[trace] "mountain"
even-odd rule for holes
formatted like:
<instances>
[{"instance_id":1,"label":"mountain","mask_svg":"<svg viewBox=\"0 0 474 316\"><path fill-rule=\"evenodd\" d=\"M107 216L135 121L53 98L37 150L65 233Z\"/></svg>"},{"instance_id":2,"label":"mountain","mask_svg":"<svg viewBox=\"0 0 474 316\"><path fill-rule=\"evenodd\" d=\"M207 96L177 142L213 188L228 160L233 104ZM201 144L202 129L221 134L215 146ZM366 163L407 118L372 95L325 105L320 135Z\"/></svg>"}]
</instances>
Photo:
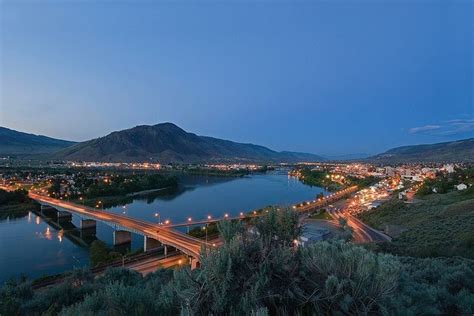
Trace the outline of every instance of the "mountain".
<instances>
[{"instance_id":1,"label":"mountain","mask_svg":"<svg viewBox=\"0 0 474 316\"><path fill-rule=\"evenodd\" d=\"M186 163L211 162L276 162L319 161L324 159L316 155L290 152L277 152L262 146L234 142L210 137L202 136L187 132L172 123L163 123L152 126L144 125L125 130L115 132L103 137L80 143L60 151L53 156L57 159L75 161L127 162L136 162L153 161L163 163L177 162Z\"/></svg>"},{"instance_id":2,"label":"mountain","mask_svg":"<svg viewBox=\"0 0 474 316\"><path fill-rule=\"evenodd\" d=\"M74 142L66 141L39 135L29 134L9 129L4 127L0 127L0 155L23 155L42 154L55 152L75 144Z\"/></svg>"},{"instance_id":3,"label":"mountain","mask_svg":"<svg viewBox=\"0 0 474 316\"><path fill-rule=\"evenodd\" d=\"M433 144L429 144L408 146L404 146L391 149L381 154L368 158L369 160L388 163L393 162L474 162L474 138Z\"/></svg>"},{"instance_id":4,"label":"mountain","mask_svg":"<svg viewBox=\"0 0 474 316\"><path fill-rule=\"evenodd\" d=\"M364 153L354 153L354 154L334 155L323 155L323 156L326 160L335 161L341 161L358 160L366 158L371 156L370 154Z\"/></svg>"}]
</instances>

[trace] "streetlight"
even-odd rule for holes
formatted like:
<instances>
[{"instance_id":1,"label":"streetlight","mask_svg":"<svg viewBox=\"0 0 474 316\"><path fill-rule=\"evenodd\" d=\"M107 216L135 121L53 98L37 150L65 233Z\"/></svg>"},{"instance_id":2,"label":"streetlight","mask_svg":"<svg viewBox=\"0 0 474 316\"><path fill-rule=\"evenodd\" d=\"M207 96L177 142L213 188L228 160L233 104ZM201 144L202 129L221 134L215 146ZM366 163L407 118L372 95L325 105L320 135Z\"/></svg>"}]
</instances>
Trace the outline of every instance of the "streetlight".
<instances>
[{"instance_id":1,"label":"streetlight","mask_svg":"<svg viewBox=\"0 0 474 316\"><path fill-rule=\"evenodd\" d=\"M192 222L192 218L190 216L188 219L188 223L191 223ZM191 226L187 225L187 233L189 233L190 227Z\"/></svg>"},{"instance_id":2,"label":"streetlight","mask_svg":"<svg viewBox=\"0 0 474 316\"><path fill-rule=\"evenodd\" d=\"M208 241L208 237L207 224L205 224L207 225L203 227L203 230L205 230L205 235L206 245Z\"/></svg>"},{"instance_id":3,"label":"streetlight","mask_svg":"<svg viewBox=\"0 0 474 316\"><path fill-rule=\"evenodd\" d=\"M158 224L161 224L161 218L160 213L155 213L154 216L157 217L158 217Z\"/></svg>"}]
</instances>

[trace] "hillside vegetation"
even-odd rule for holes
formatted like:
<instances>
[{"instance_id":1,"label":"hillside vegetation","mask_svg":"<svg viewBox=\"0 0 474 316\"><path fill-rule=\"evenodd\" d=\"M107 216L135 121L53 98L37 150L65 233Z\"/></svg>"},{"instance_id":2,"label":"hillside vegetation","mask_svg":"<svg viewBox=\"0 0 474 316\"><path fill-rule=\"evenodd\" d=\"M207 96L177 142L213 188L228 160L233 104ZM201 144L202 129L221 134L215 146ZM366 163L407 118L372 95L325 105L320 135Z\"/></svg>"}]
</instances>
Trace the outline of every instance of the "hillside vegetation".
<instances>
[{"instance_id":1,"label":"hillside vegetation","mask_svg":"<svg viewBox=\"0 0 474 316\"><path fill-rule=\"evenodd\" d=\"M362 221L374 227L385 231L394 237L392 243L383 245L387 250L397 254L421 257L450 256L461 256L474 259L474 186L467 190L458 192L454 191L443 194L430 194L418 200L413 204L409 204L393 199L377 208L368 211L358 216Z\"/></svg>"}]
</instances>

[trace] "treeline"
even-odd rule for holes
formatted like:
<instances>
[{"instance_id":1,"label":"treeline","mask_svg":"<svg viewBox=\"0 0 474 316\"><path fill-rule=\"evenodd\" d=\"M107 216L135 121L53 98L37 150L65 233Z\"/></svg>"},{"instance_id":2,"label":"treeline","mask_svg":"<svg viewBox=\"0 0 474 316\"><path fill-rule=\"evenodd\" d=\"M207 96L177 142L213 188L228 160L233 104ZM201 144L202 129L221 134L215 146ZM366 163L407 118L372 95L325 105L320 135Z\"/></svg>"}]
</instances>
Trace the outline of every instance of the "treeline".
<instances>
[{"instance_id":1,"label":"treeline","mask_svg":"<svg viewBox=\"0 0 474 316\"><path fill-rule=\"evenodd\" d=\"M0 206L2 206L21 203L29 202L30 200L27 191L23 190L9 191L7 191L0 189Z\"/></svg>"},{"instance_id":2,"label":"treeline","mask_svg":"<svg viewBox=\"0 0 474 316\"><path fill-rule=\"evenodd\" d=\"M368 187L373 185L380 181L380 179L376 177L372 176L368 176L363 178L360 178L349 176L346 177L347 183L349 185L356 185L360 188Z\"/></svg>"},{"instance_id":3,"label":"treeline","mask_svg":"<svg viewBox=\"0 0 474 316\"><path fill-rule=\"evenodd\" d=\"M124 270L108 270L102 277L93 278L88 272L76 271L61 285L34 292L29 282L24 280L8 282L0 291L0 315L41 315L148 315L152 314L167 315L292 315L337 314L341 315L368 314L393 314L406 315L429 314L469 314L474 312L474 283L473 262L464 260L426 259L401 258L386 254L374 253L364 248L343 242L321 242L305 247L296 247L294 241L301 234L296 214L288 211L270 211L268 215L253 219L254 230L250 233L240 222L226 221L218 224L224 243L219 249L213 249L201 258L201 267L191 271L187 267L173 271L161 270L143 277L136 272Z\"/></svg>"},{"instance_id":4,"label":"treeline","mask_svg":"<svg viewBox=\"0 0 474 316\"><path fill-rule=\"evenodd\" d=\"M132 193L154 189L171 188L176 188L178 185L178 181L176 177L172 176L170 177L159 174L142 174L140 175L132 175L128 176L118 175L111 177L106 181L102 180L97 180L87 188L85 195L89 198L108 196L126 195Z\"/></svg>"},{"instance_id":5,"label":"treeline","mask_svg":"<svg viewBox=\"0 0 474 316\"><path fill-rule=\"evenodd\" d=\"M325 171L313 170L307 168L299 169L300 173L300 180L304 183L313 186L323 187L330 191L336 191L340 190L345 186L357 185L361 188L367 187L377 183L379 179L373 176L363 177L365 178L359 178L351 176L346 176L344 179L344 184L332 181L330 177L330 173Z\"/></svg>"},{"instance_id":6,"label":"treeline","mask_svg":"<svg viewBox=\"0 0 474 316\"><path fill-rule=\"evenodd\" d=\"M329 173L325 171L312 170L308 168L304 168L299 170L300 171L300 175L299 179L304 183L311 186L325 187L329 191L337 191L341 189L342 185L338 183L331 181L330 177L328 179Z\"/></svg>"},{"instance_id":7,"label":"treeline","mask_svg":"<svg viewBox=\"0 0 474 316\"><path fill-rule=\"evenodd\" d=\"M443 194L456 190L455 186L461 184L474 185L474 167L469 169L457 169L452 173L438 173L435 179L426 179L418 190L417 195L421 197L434 193Z\"/></svg>"}]
</instances>

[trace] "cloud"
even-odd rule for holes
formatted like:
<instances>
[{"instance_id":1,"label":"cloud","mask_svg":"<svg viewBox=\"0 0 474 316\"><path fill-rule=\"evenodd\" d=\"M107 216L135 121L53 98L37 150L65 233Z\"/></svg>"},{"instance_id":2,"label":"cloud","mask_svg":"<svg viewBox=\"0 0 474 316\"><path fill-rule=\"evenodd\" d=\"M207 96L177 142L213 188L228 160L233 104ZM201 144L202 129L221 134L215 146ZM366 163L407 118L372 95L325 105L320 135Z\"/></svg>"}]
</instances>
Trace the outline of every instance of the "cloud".
<instances>
[{"instance_id":1,"label":"cloud","mask_svg":"<svg viewBox=\"0 0 474 316\"><path fill-rule=\"evenodd\" d=\"M446 121L440 124L434 125L428 125L417 127L410 128L409 131L410 134L422 135L437 136L449 136L468 135L474 133L474 119L455 119L453 120Z\"/></svg>"},{"instance_id":2,"label":"cloud","mask_svg":"<svg viewBox=\"0 0 474 316\"><path fill-rule=\"evenodd\" d=\"M441 126L439 125L428 125L424 126L411 128L409 129L409 133L413 134L417 134L424 133L424 132L436 130L441 128Z\"/></svg>"}]
</instances>

